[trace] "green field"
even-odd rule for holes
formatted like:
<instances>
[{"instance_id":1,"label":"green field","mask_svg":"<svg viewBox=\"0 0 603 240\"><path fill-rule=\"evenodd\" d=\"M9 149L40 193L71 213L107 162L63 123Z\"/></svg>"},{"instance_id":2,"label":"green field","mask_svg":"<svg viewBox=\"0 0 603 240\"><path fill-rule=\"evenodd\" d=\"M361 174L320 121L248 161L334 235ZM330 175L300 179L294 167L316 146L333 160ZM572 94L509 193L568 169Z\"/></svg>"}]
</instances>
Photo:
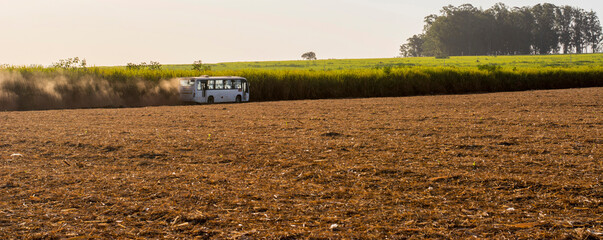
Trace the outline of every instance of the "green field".
<instances>
[{"instance_id":1,"label":"green field","mask_svg":"<svg viewBox=\"0 0 603 240\"><path fill-rule=\"evenodd\" d=\"M416 58L298 61L223 63L215 65L208 71L191 70L191 65L164 65L161 70L139 69L128 69L124 67L55 68L0 66L0 110L23 110L65 108L162 105L178 104L178 82L174 78L206 75L215 76L241 76L250 80L251 101L268 101L335 98L391 97L419 95L476 93L544 89L603 87L603 54L584 54L586 55L512 56L452 57L448 59Z\"/></svg>"},{"instance_id":2,"label":"green field","mask_svg":"<svg viewBox=\"0 0 603 240\"><path fill-rule=\"evenodd\" d=\"M393 68L400 67L445 67L468 68L475 68L481 65L496 65L509 70L515 69L536 68L579 68L583 67L592 68L599 68L603 67L603 54L546 55L512 56L467 56L451 57L447 59L437 59L433 57L401 58L365 59L338 59L307 61L308 60L285 61L239 62L229 62L213 64L207 64L215 71L252 69L275 70L321 70L325 71L338 70L365 69L369 69L389 67ZM179 70L188 70L193 69L191 65L179 64L181 65L164 65L162 69Z\"/></svg>"}]
</instances>

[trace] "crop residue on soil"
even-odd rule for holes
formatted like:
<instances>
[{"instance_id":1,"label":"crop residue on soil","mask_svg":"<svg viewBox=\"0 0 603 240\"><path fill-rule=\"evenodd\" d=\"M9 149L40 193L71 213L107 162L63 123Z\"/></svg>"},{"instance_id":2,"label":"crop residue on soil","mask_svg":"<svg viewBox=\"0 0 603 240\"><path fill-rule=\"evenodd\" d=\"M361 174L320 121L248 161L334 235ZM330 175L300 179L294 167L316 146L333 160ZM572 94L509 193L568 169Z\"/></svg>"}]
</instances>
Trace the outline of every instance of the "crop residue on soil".
<instances>
[{"instance_id":1,"label":"crop residue on soil","mask_svg":"<svg viewBox=\"0 0 603 240\"><path fill-rule=\"evenodd\" d=\"M100 109L11 112L0 112L0 238L67 238L80 236L95 238L290 238L463 238L601 238L603 231L603 138L603 88L448 96L272 102L121 109Z\"/></svg>"}]
</instances>

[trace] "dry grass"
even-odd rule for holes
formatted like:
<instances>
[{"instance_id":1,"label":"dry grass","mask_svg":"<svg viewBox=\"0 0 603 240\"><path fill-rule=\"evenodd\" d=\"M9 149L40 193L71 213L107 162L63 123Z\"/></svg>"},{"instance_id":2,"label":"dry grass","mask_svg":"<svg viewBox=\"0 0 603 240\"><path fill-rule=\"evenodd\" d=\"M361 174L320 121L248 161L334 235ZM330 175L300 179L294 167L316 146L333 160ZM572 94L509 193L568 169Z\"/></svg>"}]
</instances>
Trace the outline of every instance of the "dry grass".
<instances>
[{"instance_id":1,"label":"dry grass","mask_svg":"<svg viewBox=\"0 0 603 240\"><path fill-rule=\"evenodd\" d=\"M603 231L603 138L603 88L469 95L335 100L317 100L193 106L12 112L0 112L0 239L36 238L229 238L242 239L266 237L270 239L373 238L543 238L600 238Z\"/></svg>"}]
</instances>

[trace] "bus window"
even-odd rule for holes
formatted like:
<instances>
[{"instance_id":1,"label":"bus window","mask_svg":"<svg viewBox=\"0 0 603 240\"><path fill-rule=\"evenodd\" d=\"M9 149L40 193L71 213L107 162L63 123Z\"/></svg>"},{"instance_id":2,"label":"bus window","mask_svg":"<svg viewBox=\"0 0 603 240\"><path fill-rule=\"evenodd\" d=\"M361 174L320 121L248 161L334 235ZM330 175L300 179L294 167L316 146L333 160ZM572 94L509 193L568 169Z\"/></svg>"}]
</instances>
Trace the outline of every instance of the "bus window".
<instances>
[{"instance_id":1,"label":"bus window","mask_svg":"<svg viewBox=\"0 0 603 240\"><path fill-rule=\"evenodd\" d=\"M224 83L224 89L232 89L232 81L230 80L225 80Z\"/></svg>"},{"instance_id":2,"label":"bus window","mask_svg":"<svg viewBox=\"0 0 603 240\"><path fill-rule=\"evenodd\" d=\"M200 90L198 91L202 90L203 82L199 81L197 81L197 90Z\"/></svg>"},{"instance_id":3,"label":"bus window","mask_svg":"<svg viewBox=\"0 0 603 240\"><path fill-rule=\"evenodd\" d=\"M224 81L222 80L215 80L215 89L224 89Z\"/></svg>"},{"instance_id":4,"label":"bus window","mask_svg":"<svg viewBox=\"0 0 603 240\"><path fill-rule=\"evenodd\" d=\"M235 80L234 83L234 87L235 89L239 89L239 91L242 87L241 82L241 80Z\"/></svg>"},{"instance_id":5,"label":"bus window","mask_svg":"<svg viewBox=\"0 0 603 240\"><path fill-rule=\"evenodd\" d=\"M247 82L244 82L242 83L243 87L243 92L248 92L247 86Z\"/></svg>"},{"instance_id":6,"label":"bus window","mask_svg":"<svg viewBox=\"0 0 603 240\"><path fill-rule=\"evenodd\" d=\"M210 89L214 89L214 80L208 80L208 84L207 89L212 90Z\"/></svg>"}]
</instances>

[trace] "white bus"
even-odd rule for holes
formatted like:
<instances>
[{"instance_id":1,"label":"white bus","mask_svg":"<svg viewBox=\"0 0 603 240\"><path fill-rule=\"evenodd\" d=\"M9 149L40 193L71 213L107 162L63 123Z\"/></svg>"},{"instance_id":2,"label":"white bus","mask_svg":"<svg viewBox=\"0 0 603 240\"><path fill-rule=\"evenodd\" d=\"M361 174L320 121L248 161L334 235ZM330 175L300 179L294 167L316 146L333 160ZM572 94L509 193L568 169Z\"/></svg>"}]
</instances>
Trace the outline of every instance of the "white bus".
<instances>
[{"instance_id":1,"label":"white bus","mask_svg":"<svg viewBox=\"0 0 603 240\"><path fill-rule=\"evenodd\" d=\"M203 76L201 77L181 78L179 90L180 94L180 100L188 102L206 103L237 102L245 102L249 101L249 85L246 79L242 77L235 77L231 76L225 77L211 77Z\"/></svg>"}]
</instances>

